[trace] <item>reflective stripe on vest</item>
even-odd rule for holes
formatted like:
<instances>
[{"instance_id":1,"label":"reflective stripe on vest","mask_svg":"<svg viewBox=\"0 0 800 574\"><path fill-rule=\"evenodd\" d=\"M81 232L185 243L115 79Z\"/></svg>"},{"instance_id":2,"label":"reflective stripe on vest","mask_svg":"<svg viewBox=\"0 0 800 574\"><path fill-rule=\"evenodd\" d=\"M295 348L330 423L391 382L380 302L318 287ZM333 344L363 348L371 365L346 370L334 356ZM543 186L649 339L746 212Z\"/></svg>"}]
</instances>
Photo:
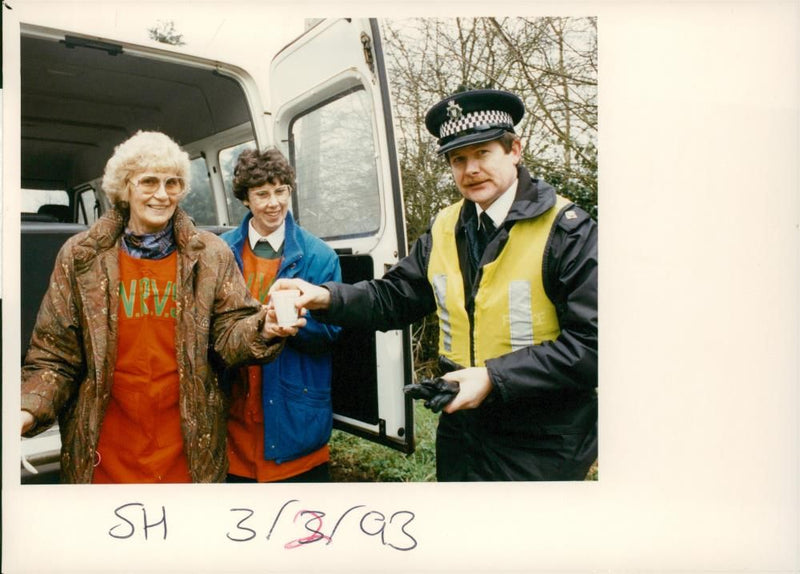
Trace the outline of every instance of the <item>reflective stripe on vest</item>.
<instances>
[{"instance_id":1,"label":"reflective stripe on vest","mask_svg":"<svg viewBox=\"0 0 800 574\"><path fill-rule=\"evenodd\" d=\"M553 224L563 208L572 203L558 195L556 204L549 210L535 219L517 221L510 230L508 240L496 260L485 265L475 300L474 319L474 364L471 359L470 346L470 326L455 239L455 229L464 200L441 210L432 227L432 249L428 266L428 278L435 294L439 324L439 353L459 364L483 366L486 360L532 345L557 338L560 333L555 307L545 293L542 275L544 253Z\"/></svg>"}]
</instances>

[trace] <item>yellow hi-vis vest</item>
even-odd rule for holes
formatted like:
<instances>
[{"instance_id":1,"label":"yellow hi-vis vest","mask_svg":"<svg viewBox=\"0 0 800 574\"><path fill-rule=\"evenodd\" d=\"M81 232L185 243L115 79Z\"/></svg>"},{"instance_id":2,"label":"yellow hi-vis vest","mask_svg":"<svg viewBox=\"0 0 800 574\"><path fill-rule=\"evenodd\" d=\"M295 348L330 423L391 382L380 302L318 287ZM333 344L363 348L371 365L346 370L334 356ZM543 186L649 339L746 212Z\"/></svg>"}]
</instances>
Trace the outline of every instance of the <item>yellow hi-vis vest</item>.
<instances>
[{"instance_id":1,"label":"yellow hi-vis vest","mask_svg":"<svg viewBox=\"0 0 800 574\"><path fill-rule=\"evenodd\" d=\"M434 222L432 229L432 247L428 267L428 277L435 295L439 325L439 354L463 366L485 366L485 361L534 344L556 339L561 332L554 305L545 293L542 274L544 252L551 229L560 211L572 202L558 195L556 203L551 209L534 219L517 221L510 230L508 240L497 259L485 265L474 303L474 362L470 350L471 335L463 282L455 240L455 230L463 200L442 210Z\"/></svg>"}]
</instances>

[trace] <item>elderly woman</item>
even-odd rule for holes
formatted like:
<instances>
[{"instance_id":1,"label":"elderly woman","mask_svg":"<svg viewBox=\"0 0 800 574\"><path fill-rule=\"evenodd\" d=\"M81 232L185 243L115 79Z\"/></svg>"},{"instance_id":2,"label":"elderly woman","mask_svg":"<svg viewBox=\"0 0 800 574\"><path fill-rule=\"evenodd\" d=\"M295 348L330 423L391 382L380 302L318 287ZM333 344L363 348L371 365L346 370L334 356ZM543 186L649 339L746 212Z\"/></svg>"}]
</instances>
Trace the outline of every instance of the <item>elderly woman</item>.
<instances>
[{"instance_id":1,"label":"elderly woman","mask_svg":"<svg viewBox=\"0 0 800 574\"><path fill-rule=\"evenodd\" d=\"M188 191L189 158L169 136L155 132L139 132L118 146L106 166L102 186L115 206L88 230L70 238L58 255L48 291L43 298L22 373L21 432L30 437L51 426L58 417L62 441L61 481L74 483L222 482L227 473L225 405L211 360L219 359L229 365L273 360L282 348L282 337L295 334L306 320L300 318L294 327L281 328L248 292L228 246L213 234L197 230L187 214L177 206Z\"/></svg>"}]
</instances>

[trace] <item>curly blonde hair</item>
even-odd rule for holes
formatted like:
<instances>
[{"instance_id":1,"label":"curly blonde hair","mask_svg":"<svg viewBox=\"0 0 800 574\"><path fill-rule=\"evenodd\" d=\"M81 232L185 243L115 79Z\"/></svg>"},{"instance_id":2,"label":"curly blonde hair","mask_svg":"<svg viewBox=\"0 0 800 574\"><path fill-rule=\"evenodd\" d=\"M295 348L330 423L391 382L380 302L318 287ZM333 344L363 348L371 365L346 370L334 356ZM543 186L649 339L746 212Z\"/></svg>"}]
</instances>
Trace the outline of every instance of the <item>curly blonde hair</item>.
<instances>
[{"instance_id":1,"label":"curly blonde hair","mask_svg":"<svg viewBox=\"0 0 800 574\"><path fill-rule=\"evenodd\" d=\"M102 181L102 186L112 204L129 204L130 182L135 175L145 172L171 172L184 179L186 186L180 200L189 193L189 183L190 161L188 153L182 150L179 145L168 136L160 132L140 130L127 140L118 145L106 165Z\"/></svg>"}]
</instances>

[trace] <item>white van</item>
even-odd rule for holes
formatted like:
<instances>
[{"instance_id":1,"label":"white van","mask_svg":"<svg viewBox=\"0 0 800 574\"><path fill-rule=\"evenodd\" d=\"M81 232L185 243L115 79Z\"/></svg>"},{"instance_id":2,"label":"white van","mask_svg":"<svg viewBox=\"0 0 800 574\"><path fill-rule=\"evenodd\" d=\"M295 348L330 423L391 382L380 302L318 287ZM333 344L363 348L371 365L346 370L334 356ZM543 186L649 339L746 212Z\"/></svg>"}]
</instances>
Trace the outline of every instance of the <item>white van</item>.
<instances>
[{"instance_id":1,"label":"white van","mask_svg":"<svg viewBox=\"0 0 800 574\"><path fill-rule=\"evenodd\" d=\"M189 152L192 159L191 194L181 203L199 226L219 233L239 224L246 210L231 192L232 167L241 149L276 145L290 160L297 172L297 186L292 199L292 211L301 225L327 242L339 254L345 282L380 276L407 252L400 181L379 28L376 20L340 19L318 21L272 57L267 74L191 53L188 49L149 42L135 43L93 33L91 17L67 30L43 22L47 15L24 9L5 14L4 42L20 47L4 50L4 197L19 193L21 215L6 215L4 230L9 234L20 216L21 257L19 270L2 261L5 286L20 281L21 349L23 358L57 251L67 237L87 227L110 205L99 185L105 163L116 145L140 129L163 130ZM334 360L333 402L335 427L408 453L414 450L412 407L402 390L412 375L410 333L408 329L383 333L344 332ZM40 473L22 472L22 482L45 482L57 479L59 436L55 429L23 442L23 458ZM11 327L17 320L6 296L5 337L20 337ZM256 6L253 18L267 18L269 6ZM259 46L251 37L243 48L259 54ZM20 356L6 356L7 362L20 361ZM19 68L19 80L8 74ZM18 142L8 136L19 133Z\"/></svg>"}]
</instances>

